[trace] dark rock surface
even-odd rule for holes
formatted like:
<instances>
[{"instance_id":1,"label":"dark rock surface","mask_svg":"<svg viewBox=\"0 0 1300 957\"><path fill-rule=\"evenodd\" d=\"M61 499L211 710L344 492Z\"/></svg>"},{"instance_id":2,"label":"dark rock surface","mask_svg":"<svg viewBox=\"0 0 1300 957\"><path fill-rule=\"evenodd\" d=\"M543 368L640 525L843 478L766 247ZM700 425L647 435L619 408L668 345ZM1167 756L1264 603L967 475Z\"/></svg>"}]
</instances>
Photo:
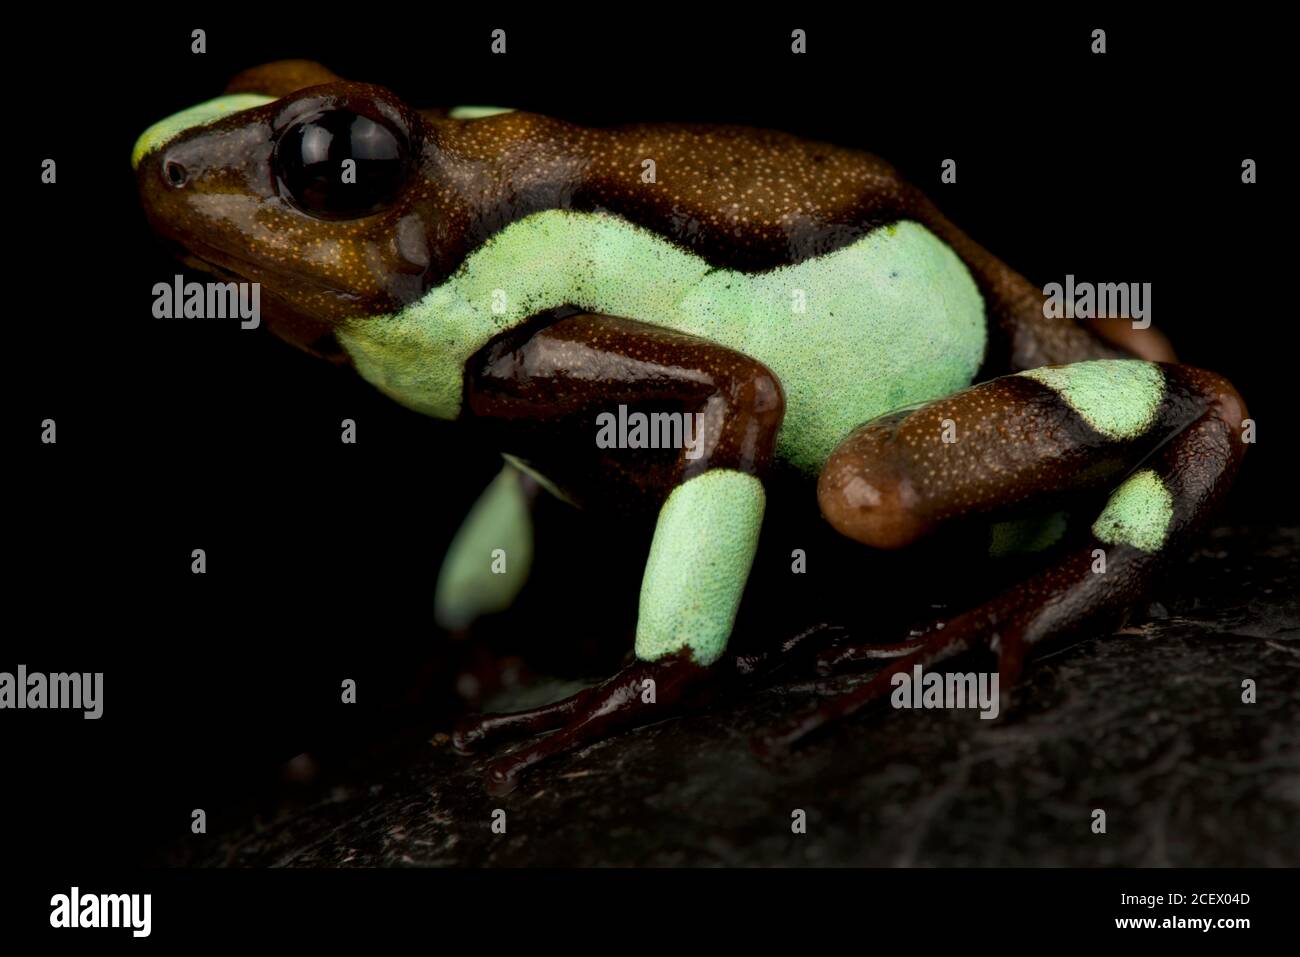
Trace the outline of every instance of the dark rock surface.
<instances>
[{"instance_id":1,"label":"dark rock surface","mask_svg":"<svg viewBox=\"0 0 1300 957\"><path fill-rule=\"evenodd\" d=\"M1295 597L1300 568L1300 530L1247 527L1217 529L1121 632L1066 649L1030 665L1011 712L994 721L980 721L975 712L919 711L863 715L799 751L784 765L767 766L750 751L750 738L807 707L818 689L811 682L775 688L697 715L659 723L568 756L526 778L512 794L494 799L481 786L482 759L459 758L441 737L407 751L370 779L333 781L284 801L278 811L227 831L186 840L169 852L167 862L207 866L572 865L1147 865L1300 865L1300 618ZM529 699L558 696L573 686L551 683L527 689ZM489 822L496 807L507 812L507 834L493 834ZM1096 807L1107 812L1107 834L1094 835L1089 827ZM791 834L792 810L807 811L807 834ZM1242 703L1242 680L1257 682L1257 704Z\"/></svg>"}]
</instances>

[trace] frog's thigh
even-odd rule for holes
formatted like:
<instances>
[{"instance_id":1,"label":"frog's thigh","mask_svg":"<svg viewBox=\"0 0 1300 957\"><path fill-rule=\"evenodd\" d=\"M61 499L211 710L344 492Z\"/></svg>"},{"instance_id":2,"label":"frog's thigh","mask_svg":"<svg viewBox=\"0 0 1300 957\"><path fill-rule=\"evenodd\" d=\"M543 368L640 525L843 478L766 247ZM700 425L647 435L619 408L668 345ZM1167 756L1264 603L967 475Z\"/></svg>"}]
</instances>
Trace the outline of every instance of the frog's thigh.
<instances>
[{"instance_id":1,"label":"frog's thigh","mask_svg":"<svg viewBox=\"0 0 1300 957\"><path fill-rule=\"evenodd\" d=\"M1227 407L1238 400L1232 386L1219 377L1186 367L1131 360L1099 360L1038 369L985 382L913 410L887 415L856 430L831 455L819 481L819 500L825 517L843 534L879 548L904 547L951 521L977 515L996 520L1018 515L1032 509L1052 509L1085 491L1109 489L1164 442L1181 435L1203 414L1218 408L1225 422L1238 415ZM1208 456L1205 467L1212 470L1220 465ZM1198 449L1188 445L1187 454L1198 457Z\"/></svg>"},{"instance_id":2,"label":"frog's thigh","mask_svg":"<svg viewBox=\"0 0 1300 957\"><path fill-rule=\"evenodd\" d=\"M441 627L453 630L464 628L481 615L502 611L510 606L527 580L532 561L533 539L530 494L525 477L508 463L476 501L452 541L439 572L435 594L435 619Z\"/></svg>"}]
</instances>

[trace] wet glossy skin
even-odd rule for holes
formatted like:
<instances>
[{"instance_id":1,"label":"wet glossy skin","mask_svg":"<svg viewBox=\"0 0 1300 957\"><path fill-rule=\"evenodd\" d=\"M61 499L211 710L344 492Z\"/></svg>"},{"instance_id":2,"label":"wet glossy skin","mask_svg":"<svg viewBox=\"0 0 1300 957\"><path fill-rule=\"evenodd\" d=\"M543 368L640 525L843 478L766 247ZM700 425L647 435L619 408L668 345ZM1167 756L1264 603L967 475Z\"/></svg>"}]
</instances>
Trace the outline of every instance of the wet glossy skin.
<instances>
[{"instance_id":1,"label":"wet glossy skin","mask_svg":"<svg viewBox=\"0 0 1300 957\"><path fill-rule=\"evenodd\" d=\"M319 65L292 61L242 73L228 89L287 96L183 134L147 158L137 170L143 205L157 231L186 247L195 266L261 283L266 320L274 332L298 346L342 363L349 361L334 334L342 322L372 316L379 322L440 284L505 226L544 209L604 210L666 238L717 267L756 273L825 256L901 219L918 220L962 255L988 305L989 341L981 377L1043 364L1122 354L1072 322L1043 321L1040 291L968 239L886 163L869 154L750 128L660 125L591 130L535 114L509 113L471 121L449 119L444 110L414 111L382 87L342 81ZM580 382L567 375L566 395L582 389L588 401L568 405L571 414L537 417L538 391L556 386L533 381L508 388L510 396L532 390L533 402L507 405L484 397L485 387L504 389L511 366L498 343L472 361L481 374L466 379L467 414L519 421L502 446L542 469L575 501L605 500L635 508L655 508L692 467L709 466L714 450L697 463L661 462L653 455L593 458L587 434L590 408L618 394L645 395L636 371L616 352L587 349ZM276 145L306 117L343 109L385 124L402 141L411 172L390 203L366 217L323 219L296 206L283 178ZM673 339L644 337L637 347L641 358L667 368L680 361ZM651 185L642 180L646 156L653 156L665 180ZM706 361L714 370L743 360L719 349ZM670 378L689 381L704 373L694 358ZM608 478L597 497L581 487L594 475ZM562 311L530 319L529 330L553 321ZM771 370L754 366L757 381L741 388L758 389Z\"/></svg>"},{"instance_id":2,"label":"wet glossy skin","mask_svg":"<svg viewBox=\"0 0 1300 957\"><path fill-rule=\"evenodd\" d=\"M216 267L224 275L261 283L272 329L282 337L315 353L343 359L331 331L336 322L352 315L384 312L421 296L431 271L439 267L433 245L446 223L436 210L437 201L415 186L386 212L357 220L329 221L306 215L281 194L273 163L277 135L301 118L322 110L346 107L385 120L408 138L414 152L421 150L422 120L384 91L361 84L333 84L321 93L250 110L179 139L141 165L137 173L143 204L156 231L184 246L202 268Z\"/></svg>"},{"instance_id":3,"label":"wet glossy skin","mask_svg":"<svg viewBox=\"0 0 1300 957\"><path fill-rule=\"evenodd\" d=\"M756 548L766 496L782 468L816 482L820 511L837 532L877 549L901 549L958 523L997 523L1074 507L1090 494L1112 492L1100 516L1070 516L1070 533L1037 575L921 638L886 647L837 649L834 661L898 659L859 691L820 708L774 742L785 745L887 693L890 676L976 648L996 652L1005 692L1040 642L1095 633L1118 619L1223 498L1244 452L1242 398L1221 376L1177 365L1164 338L1117 319L1085 326L1044 316L1042 291L974 243L877 157L768 131L666 124L593 131L535 114L507 113L466 121L441 110L412 110L383 88L340 81L319 65L291 60L240 74L229 89L282 98L184 132L143 155L136 174L144 207L157 232L183 245L190 263L262 285L268 323L278 335L314 353L347 363L368 323L379 341L396 329L405 378L360 368L381 389L431 414L452 409L572 502L660 515L642 589L635 666L595 688L544 709L473 719L455 737L465 749L553 730L492 767L492 781L504 789L535 763L708 696L704 680L729 664L746 677L756 673L755 659L729 660L722 654ZM464 330L451 320L459 303L447 290L480 267L486 250L514 277L573 270L557 287L593 300L625 302L626 316L560 300L491 328L453 361L458 399L447 402L421 375ZM889 285L906 271L913 285L946 282L942 256L954 255L979 296L981 362L942 391L916 371L952 358L919 351L953 331L952 315L931 316L906 338L870 335L919 301ZM734 285L763 291L763 277L803 265L816 293L848 309L826 337L765 338L744 325L789 320L734 296ZM592 418L620 404L700 415L707 425L702 455L688 458L680 449L605 449L593 444ZM347 135L394 179L376 174L352 211L312 208L335 184L302 187L284 151ZM894 255L909 236L936 237L935 270L871 269L878 261L849 261L847 278L827 265L847 251ZM675 310L655 312L655 292L698 259L707 265L687 291L727 278L680 326ZM604 274L585 260L620 256L664 276L636 288L590 289ZM472 515L449 556L487 554L501 529ZM861 377L819 378L845 350L880 350ZM563 245L591 224L568 213L598 213L618 245ZM556 211L554 244L518 241L516 227ZM872 408L826 442L826 422ZM896 374L901 402L858 395L893 385ZM660 688L656 707L641 706L646 680ZM653 184L642 179L647 155L665 175ZM975 342L969 330L952 337L953 351ZM506 480L492 496L510 502L513 485Z\"/></svg>"},{"instance_id":4,"label":"wet glossy skin","mask_svg":"<svg viewBox=\"0 0 1300 957\"><path fill-rule=\"evenodd\" d=\"M473 359L467 373L467 412L504 448L558 482L574 504L643 512L660 506L668 491L711 468L728 468L756 474L768 471L785 406L780 380L761 364L722 347L615 317L576 316L538 330L527 327L502 337ZM672 449L603 449L593 445L590 424L595 414L607 408L611 395L621 401L662 410L703 408L703 444L696 459L685 459Z\"/></svg>"},{"instance_id":5,"label":"wet glossy skin","mask_svg":"<svg viewBox=\"0 0 1300 957\"><path fill-rule=\"evenodd\" d=\"M543 209L608 210L671 240L717 266L755 272L809 259L844 247L879 227L906 218L923 222L965 257L990 304L993 323L1002 330L1011 361L1018 368L1091 357L1099 351L1094 337L1069 322L1044 323L1038 311L1041 292L967 239L883 161L871 155L773 132L731 127L655 125L596 130L529 113L508 113L476 121L451 120L437 110L416 112L381 87L341 81L316 64L248 71L230 83L229 92L255 91L287 97L182 135L137 169L143 205L158 232L178 241L198 259L264 286L277 302L272 329L301 347L342 359L329 334L335 323L351 316L386 313L417 300L506 224ZM275 178L275 139L306 115L346 108L388 123L408 142L414 173L389 207L363 219L329 222L296 210ZM671 173L672 182L648 188L641 178L647 155ZM181 189L168 170L186 171Z\"/></svg>"}]
</instances>

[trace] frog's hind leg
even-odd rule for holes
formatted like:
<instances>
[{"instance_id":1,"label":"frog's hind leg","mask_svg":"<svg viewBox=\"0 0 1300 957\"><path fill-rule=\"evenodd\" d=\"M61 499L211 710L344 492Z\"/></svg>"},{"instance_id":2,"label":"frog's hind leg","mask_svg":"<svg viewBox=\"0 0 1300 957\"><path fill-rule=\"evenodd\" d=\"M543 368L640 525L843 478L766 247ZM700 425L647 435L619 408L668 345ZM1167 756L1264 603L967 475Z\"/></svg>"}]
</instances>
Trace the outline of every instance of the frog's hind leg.
<instances>
[{"instance_id":1,"label":"frog's hind leg","mask_svg":"<svg viewBox=\"0 0 1300 957\"><path fill-rule=\"evenodd\" d=\"M1070 363L1103 358L1134 357L1155 362L1177 361L1168 340L1147 323L1144 327L1119 316L1079 322L1053 317L1045 307L1047 298L1044 291L988 252L939 212L932 202L911 187L902 187L912 207L911 215L929 228L955 251L971 272L986 304L990 337L987 374L997 374L1061 363Z\"/></svg>"},{"instance_id":2,"label":"frog's hind leg","mask_svg":"<svg viewBox=\"0 0 1300 957\"><path fill-rule=\"evenodd\" d=\"M1083 544L1028 580L952 620L857 689L827 703L769 740L768 747L790 744L890 693L894 676L938 664L966 651L980 647L997 653L1000 691L1005 695L1019 675L1025 655L1045 640L1083 638L1119 621L1162 565L1180 550L1224 496L1243 455L1244 404L1232 385L1217 375L1187 367L1118 359L1042 369L987 382L913 411L887 416L857 430L836 450L823 473L818 495L825 513L836 529L871 546L898 549L950 522L973 514L1002 519L1024 508L1051 506L1088 490L1114 489Z\"/></svg>"}]
</instances>

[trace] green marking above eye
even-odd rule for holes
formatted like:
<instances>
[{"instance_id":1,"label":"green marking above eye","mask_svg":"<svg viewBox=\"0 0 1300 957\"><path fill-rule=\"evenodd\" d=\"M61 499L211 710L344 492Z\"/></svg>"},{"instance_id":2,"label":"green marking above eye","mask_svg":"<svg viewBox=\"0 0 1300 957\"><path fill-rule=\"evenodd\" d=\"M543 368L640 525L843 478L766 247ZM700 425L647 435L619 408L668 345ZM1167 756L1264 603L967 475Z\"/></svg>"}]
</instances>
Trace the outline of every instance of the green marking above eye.
<instances>
[{"instance_id":1,"label":"green marking above eye","mask_svg":"<svg viewBox=\"0 0 1300 957\"><path fill-rule=\"evenodd\" d=\"M1130 439L1141 435L1153 424L1164 395L1165 386L1163 373L1156 364L1144 361L1119 359L1086 361L1063 366L1049 366L1018 373L1054 390L1086 421L1101 434L1113 439Z\"/></svg>"},{"instance_id":2,"label":"green marking above eye","mask_svg":"<svg viewBox=\"0 0 1300 957\"><path fill-rule=\"evenodd\" d=\"M1172 521L1172 497L1161 478L1150 468L1131 475L1112 495L1091 529L1097 539L1111 545L1126 544L1146 552L1156 552L1163 545Z\"/></svg>"},{"instance_id":3,"label":"green marking above eye","mask_svg":"<svg viewBox=\"0 0 1300 957\"><path fill-rule=\"evenodd\" d=\"M464 105L451 108L448 113L449 119L472 120L516 111L512 108L489 106Z\"/></svg>"},{"instance_id":4,"label":"green marking above eye","mask_svg":"<svg viewBox=\"0 0 1300 957\"><path fill-rule=\"evenodd\" d=\"M131 159L132 169L137 168L145 155L159 148L189 129L209 124L235 113L267 104L274 101L274 97L248 93L221 96L178 112L148 127L137 140L133 148Z\"/></svg>"}]
</instances>

